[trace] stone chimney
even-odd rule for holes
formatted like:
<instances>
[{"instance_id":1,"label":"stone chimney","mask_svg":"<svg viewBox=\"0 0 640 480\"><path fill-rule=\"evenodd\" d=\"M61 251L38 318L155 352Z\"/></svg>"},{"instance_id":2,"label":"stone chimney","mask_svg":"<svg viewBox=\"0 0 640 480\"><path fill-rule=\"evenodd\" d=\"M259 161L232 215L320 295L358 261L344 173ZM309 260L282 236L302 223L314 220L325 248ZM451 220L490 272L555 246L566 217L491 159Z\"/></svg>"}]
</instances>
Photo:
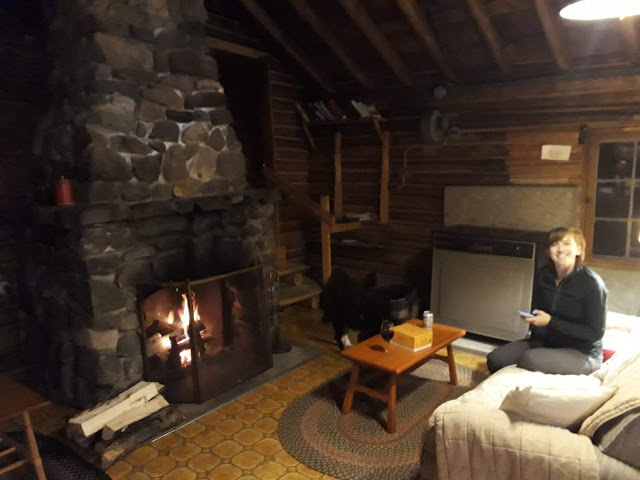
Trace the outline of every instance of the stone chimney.
<instances>
[{"instance_id":1,"label":"stone chimney","mask_svg":"<svg viewBox=\"0 0 640 480\"><path fill-rule=\"evenodd\" d=\"M207 54L205 27L207 16L202 0L59 0L52 15L50 38L52 104L43 124L35 198L40 205L34 209L28 245L30 258L25 267L25 281L31 296L32 319L28 334L33 366L41 384L61 401L83 407L114 396L143 378L136 308L136 285L199 278L274 261L273 191L247 189L245 156L233 128L215 60ZM62 177L74 181L76 204L52 207L53 185Z\"/></svg>"}]
</instances>

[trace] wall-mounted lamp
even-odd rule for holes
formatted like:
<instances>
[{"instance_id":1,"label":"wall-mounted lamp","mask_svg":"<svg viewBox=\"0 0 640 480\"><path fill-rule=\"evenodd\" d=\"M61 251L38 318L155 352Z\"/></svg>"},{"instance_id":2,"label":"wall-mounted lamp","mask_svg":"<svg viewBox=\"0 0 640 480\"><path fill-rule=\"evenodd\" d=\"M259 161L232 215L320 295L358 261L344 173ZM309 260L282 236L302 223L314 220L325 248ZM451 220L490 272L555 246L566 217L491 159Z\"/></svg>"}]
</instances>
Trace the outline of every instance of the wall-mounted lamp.
<instances>
[{"instance_id":1,"label":"wall-mounted lamp","mask_svg":"<svg viewBox=\"0 0 640 480\"><path fill-rule=\"evenodd\" d=\"M624 18L640 14L640 0L581 0L564 7L560 12L560 16L566 19L587 21L614 18Z\"/></svg>"}]
</instances>

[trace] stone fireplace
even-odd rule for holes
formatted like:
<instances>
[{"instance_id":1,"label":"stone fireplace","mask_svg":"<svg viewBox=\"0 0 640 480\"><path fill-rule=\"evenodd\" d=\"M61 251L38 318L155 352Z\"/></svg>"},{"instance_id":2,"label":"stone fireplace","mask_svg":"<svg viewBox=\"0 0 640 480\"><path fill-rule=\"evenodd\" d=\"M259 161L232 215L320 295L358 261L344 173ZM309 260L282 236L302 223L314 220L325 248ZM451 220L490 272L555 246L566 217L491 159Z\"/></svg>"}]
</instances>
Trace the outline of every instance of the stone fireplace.
<instances>
[{"instance_id":1,"label":"stone fireplace","mask_svg":"<svg viewBox=\"0 0 640 480\"><path fill-rule=\"evenodd\" d=\"M207 15L201 0L59 0L51 16L52 104L36 142L40 157L35 197L39 205L33 208L26 246L24 280L29 293L32 319L28 334L34 373L56 399L82 408L116 395L143 378L143 361L137 305L137 288L142 285L198 280L262 264L267 280L258 295L269 299L277 286L268 266L275 262L273 212L277 195L272 190L248 188L245 174L247 161L235 133L214 59L206 54L204 23ZM67 206L51 206L53 184L62 177L74 180L76 204ZM274 326L276 298L262 314L270 328Z\"/></svg>"}]
</instances>

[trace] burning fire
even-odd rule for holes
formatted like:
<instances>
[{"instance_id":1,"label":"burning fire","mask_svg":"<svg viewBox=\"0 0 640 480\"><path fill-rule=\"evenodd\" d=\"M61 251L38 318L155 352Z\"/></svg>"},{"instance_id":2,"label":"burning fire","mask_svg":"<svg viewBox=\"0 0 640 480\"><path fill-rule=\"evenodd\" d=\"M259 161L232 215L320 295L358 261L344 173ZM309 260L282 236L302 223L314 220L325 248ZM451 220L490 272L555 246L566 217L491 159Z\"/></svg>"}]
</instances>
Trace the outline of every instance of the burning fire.
<instances>
[{"instance_id":1,"label":"burning fire","mask_svg":"<svg viewBox=\"0 0 640 480\"><path fill-rule=\"evenodd\" d=\"M180 326L183 330L184 335L182 339L177 342L180 343L184 343L189 341L190 337L188 332L189 318L189 314L188 303L186 294L181 294L182 298L182 305L177 314L180 320ZM200 317L198 307L194 297L193 301L194 315L194 321L199 321ZM167 323L173 325L175 319L175 315L173 311L170 311L167 317Z\"/></svg>"},{"instance_id":2,"label":"burning fire","mask_svg":"<svg viewBox=\"0 0 640 480\"><path fill-rule=\"evenodd\" d=\"M178 344L184 344L190 342L190 336L188 330L189 322L190 320L187 296L183 292L182 297L182 303L181 308L176 312L180 323L176 325L183 330L182 338L178 340ZM187 366L191 364L192 360L191 349L187 348L179 352L182 366ZM200 317L197 303L194 296L192 304L194 310L193 315L194 321L199 321ZM176 316L172 310L167 317L167 323L173 325L176 320ZM171 342L169 338L163 339L163 344L167 349L171 349Z\"/></svg>"}]
</instances>

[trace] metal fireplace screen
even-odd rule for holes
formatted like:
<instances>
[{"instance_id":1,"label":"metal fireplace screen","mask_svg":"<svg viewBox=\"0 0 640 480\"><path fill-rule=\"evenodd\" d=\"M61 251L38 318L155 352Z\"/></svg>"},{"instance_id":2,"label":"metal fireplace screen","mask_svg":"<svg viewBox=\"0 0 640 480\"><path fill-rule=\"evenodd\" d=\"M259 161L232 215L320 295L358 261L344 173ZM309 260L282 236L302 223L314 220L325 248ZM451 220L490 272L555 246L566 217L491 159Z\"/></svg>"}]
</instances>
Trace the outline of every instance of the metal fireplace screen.
<instances>
[{"instance_id":1,"label":"metal fireplace screen","mask_svg":"<svg viewBox=\"0 0 640 480\"><path fill-rule=\"evenodd\" d=\"M263 268L259 266L201 280L179 282L153 287L139 287L141 325L143 334L145 377L148 381L156 381L165 385L164 395L171 403L200 403L273 367L271 347L265 304L265 281Z\"/></svg>"}]
</instances>

